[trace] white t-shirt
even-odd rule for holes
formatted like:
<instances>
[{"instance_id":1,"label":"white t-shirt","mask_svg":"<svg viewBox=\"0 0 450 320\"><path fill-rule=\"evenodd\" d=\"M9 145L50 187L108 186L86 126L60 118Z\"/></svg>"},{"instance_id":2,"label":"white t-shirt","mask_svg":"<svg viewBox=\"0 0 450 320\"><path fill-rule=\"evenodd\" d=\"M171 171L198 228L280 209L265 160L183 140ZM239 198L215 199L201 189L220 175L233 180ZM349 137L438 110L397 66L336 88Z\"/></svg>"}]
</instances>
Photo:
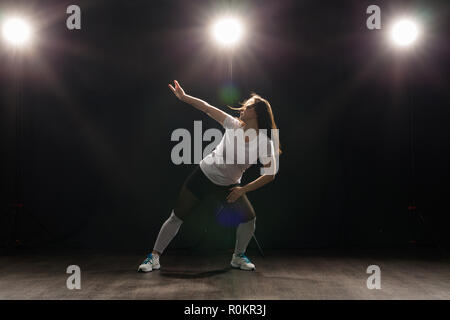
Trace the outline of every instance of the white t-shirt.
<instances>
[{"instance_id":1,"label":"white t-shirt","mask_svg":"<svg viewBox=\"0 0 450 320\"><path fill-rule=\"evenodd\" d=\"M249 142L245 142L244 133L239 120L229 115L223 121L223 126L226 130L222 139L213 151L200 161L199 165L204 174L214 183L218 185L225 186L233 184L240 183L242 175L251 165L257 163L258 158L262 164L266 164L270 160L274 159L274 148L273 143L266 135L261 133L256 136L256 132L249 132ZM233 149L234 146L234 152L227 152L227 149Z\"/></svg>"}]
</instances>

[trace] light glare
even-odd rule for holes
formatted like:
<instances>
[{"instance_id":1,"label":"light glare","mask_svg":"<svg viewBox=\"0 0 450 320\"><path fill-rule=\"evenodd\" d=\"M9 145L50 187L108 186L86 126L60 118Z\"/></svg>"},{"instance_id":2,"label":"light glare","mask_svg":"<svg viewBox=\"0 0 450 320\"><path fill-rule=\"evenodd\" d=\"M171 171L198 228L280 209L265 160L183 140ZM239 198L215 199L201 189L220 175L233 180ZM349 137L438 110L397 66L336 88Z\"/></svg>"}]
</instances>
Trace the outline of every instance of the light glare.
<instances>
[{"instance_id":1,"label":"light glare","mask_svg":"<svg viewBox=\"0 0 450 320\"><path fill-rule=\"evenodd\" d=\"M404 19L398 22L393 26L391 35L394 43L400 46L407 46L412 44L417 39L418 33L418 27L413 21Z\"/></svg>"},{"instance_id":2,"label":"light glare","mask_svg":"<svg viewBox=\"0 0 450 320\"><path fill-rule=\"evenodd\" d=\"M10 43L17 46L25 44L30 38L31 32L30 26L23 20L19 18L11 18L4 22L3 29L3 35L6 40Z\"/></svg>"},{"instance_id":3,"label":"light glare","mask_svg":"<svg viewBox=\"0 0 450 320\"><path fill-rule=\"evenodd\" d=\"M242 32L242 27L240 23L235 19L231 18L227 18L218 21L214 26L213 31L215 39L220 43L224 45L230 45L234 44L241 38Z\"/></svg>"}]
</instances>

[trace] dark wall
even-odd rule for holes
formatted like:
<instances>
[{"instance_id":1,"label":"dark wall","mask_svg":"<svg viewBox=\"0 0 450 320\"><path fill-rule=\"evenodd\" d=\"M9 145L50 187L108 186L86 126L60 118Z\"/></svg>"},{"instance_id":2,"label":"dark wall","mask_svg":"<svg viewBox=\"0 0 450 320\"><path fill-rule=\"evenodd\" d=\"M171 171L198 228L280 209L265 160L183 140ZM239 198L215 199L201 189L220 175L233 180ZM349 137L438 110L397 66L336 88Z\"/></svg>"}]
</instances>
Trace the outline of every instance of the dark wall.
<instances>
[{"instance_id":1,"label":"dark wall","mask_svg":"<svg viewBox=\"0 0 450 320\"><path fill-rule=\"evenodd\" d=\"M257 211L257 236L263 246L283 248L370 245L404 245L412 240L428 242L436 238L441 244L449 244L449 237L445 227L449 221L446 207L449 161L448 28L449 7L446 1L241 1L234 3L248 18L249 37L233 54L233 80L242 101L253 90L271 102L280 131L282 153L277 180L248 196ZM177 100L166 86L172 79L178 79L187 92L223 109L226 105L218 91L229 82L228 58L210 43L206 28L213 12L227 8L224 1L2 1L2 18L9 7L22 4L38 26L38 37L31 52L15 57L2 43L1 100L3 208L11 215L15 194L15 112L18 77L23 80L23 170L24 210L32 215L24 214L22 219L23 235L37 243L55 243L93 248L151 248L162 223L169 215L179 188L194 165L173 165L169 154L175 143L170 141L171 132L177 128L193 129L193 120L202 120L204 128L220 126L206 116ZM407 53L392 49L385 38L389 23L400 9L408 8L421 17L426 25L423 38L416 49ZM208 210L207 204L182 229L172 246L185 247L194 244L202 232ZM70 31L65 28L66 7L76 3L82 8L82 31ZM383 29L371 31L366 28L366 9L371 3L381 6ZM213 223L208 238L211 246L228 246L230 231ZM410 115L414 108L415 176L410 178ZM248 182L259 174L256 166L247 172L243 181ZM415 199L417 212L408 211L411 197ZM41 232L33 216L49 230L49 234ZM6 233L9 224L7 215L2 228Z\"/></svg>"}]
</instances>

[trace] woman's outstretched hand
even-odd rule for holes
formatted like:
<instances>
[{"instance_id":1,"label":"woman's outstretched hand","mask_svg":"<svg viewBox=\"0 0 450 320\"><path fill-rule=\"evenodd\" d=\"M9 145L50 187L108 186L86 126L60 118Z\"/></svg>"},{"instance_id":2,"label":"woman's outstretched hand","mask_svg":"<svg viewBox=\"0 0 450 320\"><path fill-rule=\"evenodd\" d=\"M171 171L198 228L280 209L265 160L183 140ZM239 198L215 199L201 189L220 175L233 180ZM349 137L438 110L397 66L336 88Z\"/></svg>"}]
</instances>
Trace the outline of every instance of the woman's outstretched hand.
<instances>
[{"instance_id":1,"label":"woman's outstretched hand","mask_svg":"<svg viewBox=\"0 0 450 320\"><path fill-rule=\"evenodd\" d=\"M174 80L175 87L174 87L170 84L169 83L169 88L171 89L178 99L182 100L185 95L185 93L184 91L179 84L177 80Z\"/></svg>"},{"instance_id":2,"label":"woman's outstretched hand","mask_svg":"<svg viewBox=\"0 0 450 320\"><path fill-rule=\"evenodd\" d=\"M212 118L222 124L223 124L224 120L228 115L228 114L219 109L212 106L206 102L202 100L187 94L183 90L177 80L174 80L174 86L171 84L169 84L169 87L176 96L179 99L185 103L192 106L197 109L205 113Z\"/></svg>"}]
</instances>

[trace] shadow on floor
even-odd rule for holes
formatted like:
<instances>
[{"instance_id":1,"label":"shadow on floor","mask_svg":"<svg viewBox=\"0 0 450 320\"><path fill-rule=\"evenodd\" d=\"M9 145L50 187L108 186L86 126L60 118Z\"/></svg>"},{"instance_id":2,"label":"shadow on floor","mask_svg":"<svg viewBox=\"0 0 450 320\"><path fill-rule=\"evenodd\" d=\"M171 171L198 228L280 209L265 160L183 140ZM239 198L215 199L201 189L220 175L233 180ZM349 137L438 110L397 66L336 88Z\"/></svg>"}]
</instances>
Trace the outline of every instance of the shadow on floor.
<instances>
[{"instance_id":1,"label":"shadow on floor","mask_svg":"<svg viewBox=\"0 0 450 320\"><path fill-rule=\"evenodd\" d=\"M202 272L191 272L169 271L165 270L160 272L160 275L166 277L170 278L187 279L195 279L206 278L226 273L230 271L232 267L228 267L228 268L221 269Z\"/></svg>"}]
</instances>

